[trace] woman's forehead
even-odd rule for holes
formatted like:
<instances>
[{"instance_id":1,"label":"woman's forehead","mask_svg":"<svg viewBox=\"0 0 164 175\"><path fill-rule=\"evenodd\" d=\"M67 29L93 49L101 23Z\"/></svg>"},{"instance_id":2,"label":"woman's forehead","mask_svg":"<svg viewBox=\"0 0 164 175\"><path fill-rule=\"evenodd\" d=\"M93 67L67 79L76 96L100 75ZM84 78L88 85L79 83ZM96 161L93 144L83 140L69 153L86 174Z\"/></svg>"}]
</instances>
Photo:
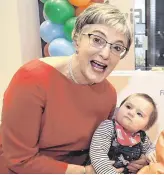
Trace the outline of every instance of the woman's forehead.
<instances>
[{"instance_id":1,"label":"woman's forehead","mask_svg":"<svg viewBox=\"0 0 164 175\"><path fill-rule=\"evenodd\" d=\"M89 24L85 26L84 27L82 31L82 33L95 33L103 37L109 41L107 42L119 41L121 41L125 44L123 45L127 45L127 39L124 34L118 31L114 28L111 27L111 29L108 25L102 24Z\"/></svg>"}]
</instances>

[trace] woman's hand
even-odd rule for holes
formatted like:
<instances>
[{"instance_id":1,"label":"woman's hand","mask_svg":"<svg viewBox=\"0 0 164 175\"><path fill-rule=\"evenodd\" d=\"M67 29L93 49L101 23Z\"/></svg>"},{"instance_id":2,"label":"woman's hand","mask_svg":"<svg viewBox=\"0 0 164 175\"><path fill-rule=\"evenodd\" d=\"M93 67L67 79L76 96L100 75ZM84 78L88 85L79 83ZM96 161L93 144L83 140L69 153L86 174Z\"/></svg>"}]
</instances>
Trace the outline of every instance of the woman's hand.
<instances>
[{"instance_id":1,"label":"woman's hand","mask_svg":"<svg viewBox=\"0 0 164 175\"><path fill-rule=\"evenodd\" d=\"M130 162L127 167L128 168L130 172L135 173L136 173L142 168L146 165L148 164L147 159L145 155L141 155L140 159L133 161Z\"/></svg>"},{"instance_id":2,"label":"woman's hand","mask_svg":"<svg viewBox=\"0 0 164 175\"><path fill-rule=\"evenodd\" d=\"M85 170L86 170L85 174L96 174L96 172L93 167L92 165L87 165L86 167L85 165Z\"/></svg>"},{"instance_id":3,"label":"woman's hand","mask_svg":"<svg viewBox=\"0 0 164 175\"><path fill-rule=\"evenodd\" d=\"M85 167L80 165L68 164L68 166L66 170L65 174L82 174L86 173L86 171ZM89 174L88 172L87 174Z\"/></svg>"}]
</instances>

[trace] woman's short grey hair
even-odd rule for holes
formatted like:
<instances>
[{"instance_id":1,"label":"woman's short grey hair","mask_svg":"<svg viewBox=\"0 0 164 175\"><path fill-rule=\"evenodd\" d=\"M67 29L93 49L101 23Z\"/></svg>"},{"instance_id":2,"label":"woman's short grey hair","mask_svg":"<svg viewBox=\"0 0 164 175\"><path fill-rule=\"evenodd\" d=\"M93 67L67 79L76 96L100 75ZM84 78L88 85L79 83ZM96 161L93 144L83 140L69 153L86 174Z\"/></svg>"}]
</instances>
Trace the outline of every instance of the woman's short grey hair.
<instances>
[{"instance_id":1,"label":"woman's short grey hair","mask_svg":"<svg viewBox=\"0 0 164 175\"><path fill-rule=\"evenodd\" d=\"M128 51L132 42L132 34L126 18L125 14L121 13L119 9L107 3L93 3L95 4L91 5L87 8L78 16L76 21L75 26L73 33L73 39L75 42L78 36L81 32L84 26L88 24L106 24L110 26L108 27L114 28L118 31L122 33L126 36L128 43L127 47Z\"/></svg>"}]
</instances>

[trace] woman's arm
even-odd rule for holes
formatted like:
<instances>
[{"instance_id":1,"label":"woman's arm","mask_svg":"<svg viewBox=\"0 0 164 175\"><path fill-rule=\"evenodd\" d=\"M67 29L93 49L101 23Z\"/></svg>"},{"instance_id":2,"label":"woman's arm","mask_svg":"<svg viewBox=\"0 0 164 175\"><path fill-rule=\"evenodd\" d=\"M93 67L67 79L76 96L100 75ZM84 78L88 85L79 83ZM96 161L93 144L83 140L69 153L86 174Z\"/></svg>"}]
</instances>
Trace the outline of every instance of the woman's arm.
<instances>
[{"instance_id":1,"label":"woman's arm","mask_svg":"<svg viewBox=\"0 0 164 175\"><path fill-rule=\"evenodd\" d=\"M66 174L96 174L96 173L92 165L82 166L76 165L68 164L67 171L66 169Z\"/></svg>"},{"instance_id":2,"label":"woman's arm","mask_svg":"<svg viewBox=\"0 0 164 175\"><path fill-rule=\"evenodd\" d=\"M6 162L8 166L13 172L23 174L27 173L28 174L45 174L83 173L85 167L74 165L68 165L67 163L55 160L54 159L41 154L39 152L38 140L40 135L41 118L43 110L45 103L46 94L39 82L38 78L32 75L32 73L27 71L21 68L15 75L9 85L5 93L4 98L2 113L2 140L4 155Z\"/></svg>"},{"instance_id":3,"label":"woman's arm","mask_svg":"<svg viewBox=\"0 0 164 175\"><path fill-rule=\"evenodd\" d=\"M135 173L136 173L142 168L146 165L148 164L146 156L142 154L140 158L141 159L135 160L137 161L132 161L128 164L127 168L128 168L130 172Z\"/></svg>"}]
</instances>

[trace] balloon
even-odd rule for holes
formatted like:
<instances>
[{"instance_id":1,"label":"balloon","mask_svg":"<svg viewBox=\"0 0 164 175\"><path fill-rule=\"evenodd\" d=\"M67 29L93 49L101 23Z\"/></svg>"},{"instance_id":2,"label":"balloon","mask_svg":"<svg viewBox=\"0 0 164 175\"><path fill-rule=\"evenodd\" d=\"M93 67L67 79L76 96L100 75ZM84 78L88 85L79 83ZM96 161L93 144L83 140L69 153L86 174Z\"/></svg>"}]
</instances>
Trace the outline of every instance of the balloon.
<instances>
[{"instance_id":1,"label":"balloon","mask_svg":"<svg viewBox=\"0 0 164 175\"><path fill-rule=\"evenodd\" d=\"M40 35L43 40L48 43L50 43L53 39L61 37L65 37L64 30L64 26L60 24L56 24L51 22L52 21L46 20L48 21L45 21L41 24L40 29Z\"/></svg>"},{"instance_id":2,"label":"balloon","mask_svg":"<svg viewBox=\"0 0 164 175\"><path fill-rule=\"evenodd\" d=\"M65 0L48 0L44 5L44 10L46 15L49 19L50 20L55 23L59 24L63 24L70 18L74 16L75 16L75 10L73 6L67 1Z\"/></svg>"},{"instance_id":3,"label":"balloon","mask_svg":"<svg viewBox=\"0 0 164 175\"><path fill-rule=\"evenodd\" d=\"M44 55L45 57L49 57L50 55L48 51L49 44L47 43L44 47Z\"/></svg>"},{"instance_id":4,"label":"balloon","mask_svg":"<svg viewBox=\"0 0 164 175\"><path fill-rule=\"evenodd\" d=\"M77 17L73 17L68 20L66 22L64 26L64 32L67 40L68 39L70 41L72 41L72 32L74 28Z\"/></svg>"},{"instance_id":5,"label":"balloon","mask_svg":"<svg viewBox=\"0 0 164 175\"><path fill-rule=\"evenodd\" d=\"M87 7L95 3L91 2L85 6L77 7L75 11L75 16L79 16L79 14L83 12Z\"/></svg>"},{"instance_id":6,"label":"balloon","mask_svg":"<svg viewBox=\"0 0 164 175\"><path fill-rule=\"evenodd\" d=\"M68 0L72 5L77 6L84 6L88 4L91 0Z\"/></svg>"},{"instance_id":7,"label":"balloon","mask_svg":"<svg viewBox=\"0 0 164 175\"><path fill-rule=\"evenodd\" d=\"M99 3L104 3L104 0L92 0L92 2Z\"/></svg>"},{"instance_id":8,"label":"balloon","mask_svg":"<svg viewBox=\"0 0 164 175\"><path fill-rule=\"evenodd\" d=\"M48 20L48 18L45 13L43 9L43 18L46 20Z\"/></svg>"},{"instance_id":9,"label":"balloon","mask_svg":"<svg viewBox=\"0 0 164 175\"><path fill-rule=\"evenodd\" d=\"M44 3L48 0L39 0L43 3Z\"/></svg>"},{"instance_id":10,"label":"balloon","mask_svg":"<svg viewBox=\"0 0 164 175\"><path fill-rule=\"evenodd\" d=\"M48 50L51 57L52 56L69 56L75 53L75 49L72 43L68 41L64 38L58 38L54 40L50 43Z\"/></svg>"}]
</instances>

